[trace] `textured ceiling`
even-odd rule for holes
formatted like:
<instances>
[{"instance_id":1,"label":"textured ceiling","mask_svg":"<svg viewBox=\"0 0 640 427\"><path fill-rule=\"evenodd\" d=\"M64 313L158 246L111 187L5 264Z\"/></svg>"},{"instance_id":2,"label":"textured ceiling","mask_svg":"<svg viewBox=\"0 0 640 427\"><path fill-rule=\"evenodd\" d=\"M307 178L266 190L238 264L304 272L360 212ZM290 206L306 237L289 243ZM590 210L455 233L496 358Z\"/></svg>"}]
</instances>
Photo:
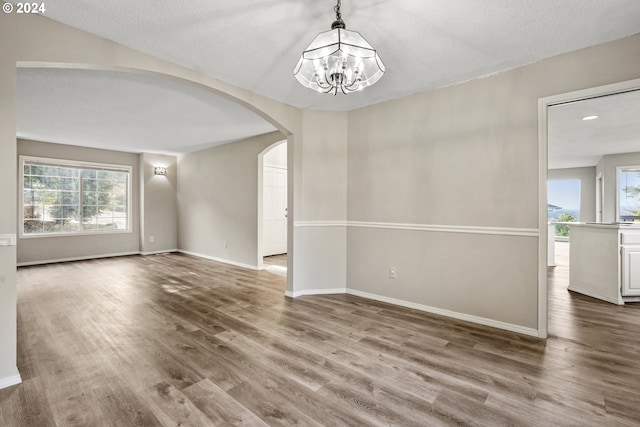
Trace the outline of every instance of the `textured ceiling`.
<instances>
[{"instance_id":1,"label":"textured ceiling","mask_svg":"<svg viewBox=\"0 0 640 427\"><path fill-rule=\"evenodd\" d=\"M291 74L301 52L319 32L327 30L334 18L334 0L237 0L226 2L211 0L70 0L47 2L45 16L277 100L305 109L345 111L505 70L573 50L640 33L640 1L636 0L343 0L342 15L349 29L359 31L380 53L388 72L377 84L361 92L335 96L317 93L301 86ZM18 136L46 141L130 151L185 153L271 131L275 129L253 113L217 95L165 78L79 70L21 70L18 79Z\"/></svg>"},{"instance_id":2,"label":"textured ceiling","mask_svg":"<svg viewBox=\"0 0 640 427\"><path fill-rule=\"evenodd\" d=\"M559 105L550 107L548 116L549 164L549 169L591 166L595 166L603 155L622 153L640 152L640 90ZM589 115L599 115L595 120L583 121L582 118Z\"/></svg>"},{"instance_id":3,"label":"textured ceiling","mask_svg":"<svg viewBox=\"0 0 640 427\"><path fill-rule=\"evenodd\" d=\"M334 0L135 0L70 0L47 2L46 16L50 18L187 67L265 96L305 109L348 110L473 78L540 60L544 58L631 35L640 32L640 0L409 0L346 0L342 2L342 15L348 29L357 30L378 50L387 68L387 73L377 84L360 93L336 96L317 93L303 87L293 78L292 71L300 54L319 32L328 30L334 17Z\"/></svg>"}]
</instances>

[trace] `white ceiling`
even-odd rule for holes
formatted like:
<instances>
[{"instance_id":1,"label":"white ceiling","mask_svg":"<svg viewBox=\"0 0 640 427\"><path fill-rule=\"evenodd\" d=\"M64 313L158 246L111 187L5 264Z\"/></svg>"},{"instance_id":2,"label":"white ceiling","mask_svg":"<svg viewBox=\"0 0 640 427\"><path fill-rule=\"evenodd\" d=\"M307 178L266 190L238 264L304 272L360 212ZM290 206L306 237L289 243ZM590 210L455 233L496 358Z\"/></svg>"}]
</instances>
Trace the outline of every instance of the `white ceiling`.
<instances>
[{"instance_id":1,"label":"white ceiling","mask_svg":"<svg viewBox=\"0 0 640 427\"><path fill-rule=\"evenodd\" d=\"M595 166L603 155L622 153L640 152L640 90L590 99L550 107L548 116L549 164L549 169ZM591 115L597 115L598 119L585 121L581 118Z\"/></svg>"},{"instance_id":2,"label":"white ceiling","mask_svg":"<svg viewBox=\"0 0 640 427\"><path fill-rule=\"evenodd\" d=\"M38 69L18 68L17 136L26 139L131 152L147 152L171 154L182 154L274 131L274 127L256 114L234 102L195 86L166 77L102 71L57 69Z\"/></svg>"},{"instance_id":3,"label":"white ceiling","mask_svg":"<svg viewBox=\"0 0 640 427\"><path fill-rule=\"evenodd\" d=\"M533 62L562 53L640 33L640 0L393 0L344 0L341 14L349 29L358 31L379 51L388 71L378 83L362 92L335 96L317 93L301 86L291 73L302 51L318 32L327 30L334 19L334 0L237 0L225 2L212 0L70 0L46 3L46 17L106 38L299 108L345 111L470 79ZM20 70L18 136L57 142L90 144L133 151L182 153L270 131L272 127L250 112L229 104L225 98L184 86L167 79L107 73L54 70ZM156 104L143 103L143 99L154 99ZM61 122L61 115L75 120Z\"/></svg>"},{"instance_id":4,"label":"white ceiling","mask_svg":"<svg viewBox=\"0 0 640 427\"><path fill-rule=\"evenodd\" d=\"M304 88L294 78L292 72L301 53L319 32L328 30L334 18L334 0L77 0L47 2L46 16L50 18L187 67L265 96L305 109L348 110L473 78L630 35L640 33L640 0L409 0L346 0L342 2L342 15L348 29L357 30L377 49L387 67L387 73L376 85L360 93L334 97Z\"/></svg>"}]
</instances>

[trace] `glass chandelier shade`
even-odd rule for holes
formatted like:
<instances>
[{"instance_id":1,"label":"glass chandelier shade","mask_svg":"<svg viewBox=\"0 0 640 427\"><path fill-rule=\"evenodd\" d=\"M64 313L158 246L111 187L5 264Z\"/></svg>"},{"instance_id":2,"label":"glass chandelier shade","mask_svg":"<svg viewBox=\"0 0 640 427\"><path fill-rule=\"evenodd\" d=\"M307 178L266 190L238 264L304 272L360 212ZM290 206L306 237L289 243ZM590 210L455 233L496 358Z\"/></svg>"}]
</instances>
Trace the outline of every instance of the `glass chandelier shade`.
<instances>
[{"instance_id":1,"label":"glass chandelier shade","mask_svg":"<svg viewBox=\"0 0 640 427\"><path fill-rule=\"evenodd\" d=\"M346 30L346 27L340 16L340 1L336 7L337 20L332 24L332 29L319 34L304 51L294 70L294 76L304 86L320 92L337 94L339 92L346 94L350 92L358 91L377 82L385 72L385 67L377 52L358 32Z\"/></svg>"}]
</instances>

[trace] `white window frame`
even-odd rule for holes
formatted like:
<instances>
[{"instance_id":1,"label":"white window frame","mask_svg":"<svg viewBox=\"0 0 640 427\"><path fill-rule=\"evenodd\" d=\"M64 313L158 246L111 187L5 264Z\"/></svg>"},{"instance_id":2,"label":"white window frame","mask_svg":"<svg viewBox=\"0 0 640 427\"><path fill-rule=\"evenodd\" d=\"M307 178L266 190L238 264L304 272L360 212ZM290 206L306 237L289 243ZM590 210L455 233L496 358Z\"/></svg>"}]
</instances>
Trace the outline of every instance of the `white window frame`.
<instances>
[{"instance_id":1,"label":"white window frame","mask_svg":"<svg viewBox=\"0 0 640 427\"><path fill-rule=\"evenodd\" d=\"M124 165L71 160L22 155L19 155L19 161L20 165L19 170L19 216L19 238L29 239L34 238L60 237L71 236L120 234L133 232L132 225L132 189L133 167L129 165ZM94 230L75 232L24 233L24 169L25 163L38 164L49 166L73 167L86 169L116 171L128 173L127 192L127 229L110 229L107 231L100 231ZM80 198L82 198L82 192L80 192Z\"/></svg>"},{"instance_id":2,"label":"white window frame","mask_svg":"<svg viewBox=\"0 0 640 427\"><path fill-rule=\"evenodd\" d=\"M640 165L631 165L627 166L616 166L616 199L615 222L621 222L620 204L621 202L620 198L621 186L620 178L621 172L636 172L640 173Z\"/></svg>"}]
</instances>

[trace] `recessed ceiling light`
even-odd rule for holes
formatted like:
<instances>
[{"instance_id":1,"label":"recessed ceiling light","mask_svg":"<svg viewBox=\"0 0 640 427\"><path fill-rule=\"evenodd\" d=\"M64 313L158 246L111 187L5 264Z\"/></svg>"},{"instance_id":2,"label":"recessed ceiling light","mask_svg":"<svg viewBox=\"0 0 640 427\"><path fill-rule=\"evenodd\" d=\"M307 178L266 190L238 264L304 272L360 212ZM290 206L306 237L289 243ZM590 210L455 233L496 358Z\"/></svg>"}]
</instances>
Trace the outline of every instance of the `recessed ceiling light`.
<instances>
[{"instance_id":1,"label":"recessed ceiling light","mask_svg":"<svg viewBox=\"0 0 640 427\"><path fill-rule=\"evenodd\" d=\"M583 121L587 121L596 119L600 116L596 115L588 115L588 116L581 117Z\"/></svg>"}]
</instances>

